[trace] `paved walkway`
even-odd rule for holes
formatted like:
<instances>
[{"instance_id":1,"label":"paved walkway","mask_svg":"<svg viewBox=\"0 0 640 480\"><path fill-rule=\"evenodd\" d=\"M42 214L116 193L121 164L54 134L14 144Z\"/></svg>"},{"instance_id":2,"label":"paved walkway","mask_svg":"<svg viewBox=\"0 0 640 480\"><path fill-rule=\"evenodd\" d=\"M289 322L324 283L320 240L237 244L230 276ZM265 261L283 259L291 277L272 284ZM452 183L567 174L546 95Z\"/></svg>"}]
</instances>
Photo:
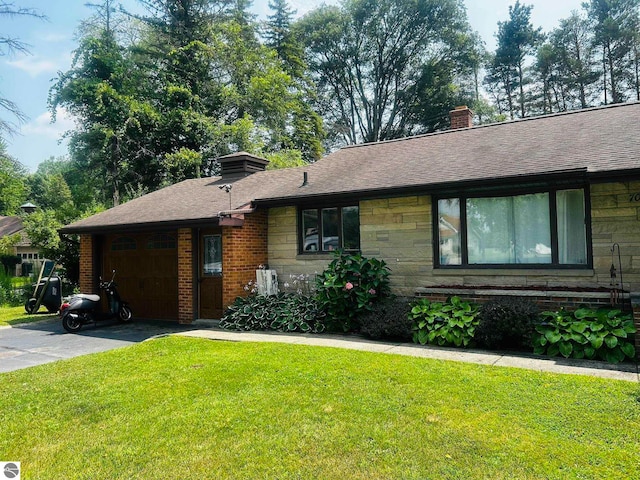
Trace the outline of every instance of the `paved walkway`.
<instances>
[{"instance_id":1,"label":"paved walkway","mask_svg":"<svg viewBox=\"0 0 640 480\"><path fill-rule=\"evenodd\" d=\"M640 382L638 364L611 365L604 362L520 355L506 355L492 352L423 346L406 343L387 343L368 340L354 335L334 335L290 334L275 332L233 332L217 328L217 322L197 321L190 325L180 325L174 322L158 321L136 321L127 324L109 323L87 326L77 334L66 334L57 318L0 329L0 373L19 369L85 354L108 350L143 341L158 336L173 334L224 341L272 342L341 348L382 353L519 368L568 374L588 375L621 380Z\"/></svg>"},{"instance_id":2,"label":"paved walkway","mask_svg":"<svg viewBox=\"0 0 640 480\"><path fill-rule=\"evenodd\" d=\"M179 335L225 341L271 342L341 348L382 353L473 363L479 364L520 368L557 373L587 375L620 380L640 382L638 364L627 364L614 365L598 361L578 360L559 358L542 358L537 356L511 355L473 350L463 350L451 348L443 348L402 343L387 343L367 340L356 336L293 334L274 332L240 332L228 331L215 328L206 328L177 333Z\"/></svg>"}]
</instances>

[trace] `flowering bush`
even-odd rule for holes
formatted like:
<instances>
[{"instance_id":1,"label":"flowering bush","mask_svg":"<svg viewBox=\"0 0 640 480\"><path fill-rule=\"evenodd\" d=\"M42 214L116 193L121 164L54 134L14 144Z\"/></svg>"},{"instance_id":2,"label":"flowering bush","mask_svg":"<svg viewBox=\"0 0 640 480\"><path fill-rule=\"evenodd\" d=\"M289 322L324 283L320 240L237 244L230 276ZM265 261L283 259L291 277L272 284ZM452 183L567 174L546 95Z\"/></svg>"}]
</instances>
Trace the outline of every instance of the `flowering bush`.
<instances>
[{"instance_id":1,"label":"flowering bush","mask_svg":"<svg viewBox=\"0 0 640 480\"><path fill-rule=\"evenodd\" d=\"M357 330L359 326L357 319L358 315L372 310L374 303L389 295L389 277L390 272L384 261L375 259L368 259L359 254L348 254L338 251L334 253L334 258L325 271L317 277L316 286L317 298L320 305L326 313L328 326L333 330L350 331Z\"/></svg>"}]
</instances>

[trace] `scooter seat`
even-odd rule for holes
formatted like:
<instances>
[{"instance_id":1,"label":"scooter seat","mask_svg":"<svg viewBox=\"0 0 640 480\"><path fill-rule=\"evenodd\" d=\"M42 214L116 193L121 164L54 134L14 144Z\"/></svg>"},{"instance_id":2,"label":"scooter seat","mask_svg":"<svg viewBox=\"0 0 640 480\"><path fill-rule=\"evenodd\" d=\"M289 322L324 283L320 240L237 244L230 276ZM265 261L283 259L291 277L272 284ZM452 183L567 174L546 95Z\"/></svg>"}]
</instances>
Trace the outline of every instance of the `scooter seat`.
<instances>
[{"instance_id":1,"label":"scooter seat","mask_svg":"<svg viewBox=\"0 0 640 480\"><path fill-rule=\"evenodd\" d=\"M79 298L88 300L94 302L99 302L100 300L100 296L96 294L78 294L73 296L75 297L73 298Z\"/></svg>"}]
</instances>

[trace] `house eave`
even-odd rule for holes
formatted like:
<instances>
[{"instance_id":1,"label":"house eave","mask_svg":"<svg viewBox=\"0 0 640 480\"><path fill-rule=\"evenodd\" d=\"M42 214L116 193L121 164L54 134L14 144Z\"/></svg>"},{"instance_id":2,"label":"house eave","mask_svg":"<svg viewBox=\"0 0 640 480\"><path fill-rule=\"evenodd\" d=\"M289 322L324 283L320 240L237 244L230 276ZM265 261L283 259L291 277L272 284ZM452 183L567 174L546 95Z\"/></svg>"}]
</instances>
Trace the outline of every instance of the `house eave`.
<instances>
[{"instance_id":1,"label":"house eave","mask_svg":"<svg viewBox=\"0 0 640 480\"><path fill-rule=\"evenodd\" d=\"M219 226L219 216L207 218L149 222L141 223L125 223L105 225L87 226L65 226L58 230L61 235L78 234L104 234L121 232L125 230L132 233L169 231L187 227L191 227L195 228L200 227Z\"/></svg>"},{"instance_id":2,"label":"house eave","mask_svg":"<svg viewBox=\"0 0 640 480\"><path fill-rule=\"evenodd\" d=\"M253 202L258 206L268 208L273 207L286 206L325 201L330 199L339 202L354 200L365 200L377 198L384 198L417 195L435 195L445 193L453 193L472 189L479 190L487 190L516 185L523 186L574 185L578 183L587 183L589 176L586 167L567 170L562 170L531 175L531 174L497 178L476 179L468 180L459 180L434 184L422 184L399 187L391 187L368 189L346 192L332 192L313 194L303 194L273 198L257 199Z\"/></svg>"}]
</instances>

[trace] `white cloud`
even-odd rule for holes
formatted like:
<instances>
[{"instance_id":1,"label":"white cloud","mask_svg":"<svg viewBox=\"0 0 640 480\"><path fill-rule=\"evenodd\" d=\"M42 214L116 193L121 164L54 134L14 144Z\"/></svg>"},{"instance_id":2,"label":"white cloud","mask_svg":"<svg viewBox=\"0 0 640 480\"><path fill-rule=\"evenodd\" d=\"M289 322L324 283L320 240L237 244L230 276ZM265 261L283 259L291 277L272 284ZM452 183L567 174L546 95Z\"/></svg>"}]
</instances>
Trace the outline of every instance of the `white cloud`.
<instances>
[{"instance_id":1,"label":"white cloud","mask_svg":"<svg viewBox=\"0 0 640 480\"><path fill-rule=\"evenodd\" d=\"M55 72L57 70L57 66L55 62L37 57L29 56L30 57L25 57L15 60L5 62L9 65L20 70L27 72L32 77L36 77L43 73Z\"/></svg>"},{"instance_id":2,"label":"white cloud","mask_svg":"<svg viewBox=\"0 0 640 480\"><path fill-rule=\"evenodd\" d=\"M21 129L21 133L26 136L43 137L56 140L60 139L65 132L74 128L75 126L73 119L64 108L59 107L56 111L56 122L52 124L52 120L50 112L45 112L40 115L34 120L24 125Z\"/></svg>"}]
</instances>

